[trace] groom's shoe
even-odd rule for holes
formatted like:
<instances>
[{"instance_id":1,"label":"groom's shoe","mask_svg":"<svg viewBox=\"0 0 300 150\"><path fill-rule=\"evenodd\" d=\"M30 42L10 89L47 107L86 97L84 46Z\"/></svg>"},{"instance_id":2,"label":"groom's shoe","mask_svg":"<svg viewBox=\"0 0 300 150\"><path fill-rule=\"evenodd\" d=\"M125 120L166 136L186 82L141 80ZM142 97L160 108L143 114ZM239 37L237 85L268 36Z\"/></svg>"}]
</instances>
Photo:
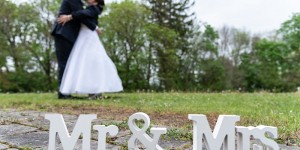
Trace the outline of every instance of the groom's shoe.
<instances>
[{"instance_id":1,"label":"groom's shoe","mask_svg":"<svg viewBox=\"0 0 300 150\"><path fill-rule=\"evenodd\" d=\"M72 99L74 98L70 95L63 95L62 93L58 93L58 99Z\"/></svg>"}]
</instances>

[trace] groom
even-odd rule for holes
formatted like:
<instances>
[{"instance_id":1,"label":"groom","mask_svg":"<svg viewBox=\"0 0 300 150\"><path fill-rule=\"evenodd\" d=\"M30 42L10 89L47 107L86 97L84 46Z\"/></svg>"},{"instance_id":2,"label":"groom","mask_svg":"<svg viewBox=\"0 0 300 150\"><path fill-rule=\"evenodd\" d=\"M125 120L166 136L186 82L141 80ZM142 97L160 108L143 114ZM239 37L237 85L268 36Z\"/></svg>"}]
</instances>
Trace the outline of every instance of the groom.
<instances>
[{"instance_id":1,"label":"groom","mask_svg":"<svg viewBox=\"0 0 300 150\"><path fill-rule=\"evenodd\" d=\"M70 18L70 21L64 24L61 24L56 21L54 24L51 35L52 34L54 36L56 52L56 55L58 63L58 80L59 86L60 86L64 72L69 56L80 31L81 23L86 25L86 26L92 30L97 30L98 32L98 27L87 19L82 18L74 17L74 19ZM83 9L83 2L80 0L63 0L61 4L60 9L58 14L58 18L61 15L72 14L72 12L74 12L79 11ZM58 91L58 99L69 99L74 98L70 95L64 95Z\"/></svg>"}]
</instances>

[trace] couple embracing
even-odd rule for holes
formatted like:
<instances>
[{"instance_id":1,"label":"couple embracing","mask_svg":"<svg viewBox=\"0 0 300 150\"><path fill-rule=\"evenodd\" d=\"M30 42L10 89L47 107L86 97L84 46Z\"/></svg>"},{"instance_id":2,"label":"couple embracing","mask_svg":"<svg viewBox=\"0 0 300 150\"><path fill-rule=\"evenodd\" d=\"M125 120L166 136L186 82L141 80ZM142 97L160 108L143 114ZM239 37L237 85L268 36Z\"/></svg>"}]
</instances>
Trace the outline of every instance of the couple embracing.
<instances>
[{"instance_id":1,"label":"couple embracing","mask_svg":"<svg viewBox=\"0 0 300 150\"><path fill-rule=\"evenodd\" d=\"M104 47L99 38L98 34L102 34L98 26L98 17L102 12L105 5L104 0L86 0L88 5L85 10L83 9L84 3L80 0L63 0L58 15L58 17L53 27L52 31L55 41L56 54L58 62L58 78L59 86L58 99L72 99L71 94L89 94L91 99L97 99L102 93L111 92L118 92L123 90L122 83L118 75L117 70L114 64L107 54Z\"/></svg>"}]
</instances>

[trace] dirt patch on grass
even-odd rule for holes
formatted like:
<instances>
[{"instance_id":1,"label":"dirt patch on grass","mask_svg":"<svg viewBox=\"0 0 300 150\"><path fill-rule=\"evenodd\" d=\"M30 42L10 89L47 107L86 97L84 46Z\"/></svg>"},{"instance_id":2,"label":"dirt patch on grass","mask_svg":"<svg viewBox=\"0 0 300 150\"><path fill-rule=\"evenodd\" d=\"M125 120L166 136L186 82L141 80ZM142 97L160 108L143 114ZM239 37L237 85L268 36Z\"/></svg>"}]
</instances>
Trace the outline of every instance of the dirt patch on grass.
<instances>
[{"instance_id":1,"label":"dirt patch on grass","mask_svg":"<svg viewBox=\"0 0 300 150\"><path fill-rule=\"evenodd\" d=\"M79 108L75 107L74 107L52 108L51 111L61 113L67 113L76 115L83 114L97 114L98 118L105 119L120 121L127 121L130 116L135 113L139 112L139 111L135 109L123 108L110 107L98 106L83 106ZM150 112L144 111L146 112L143 112L148 114L152 122L152 124L166 126L173 127L188 128L192 129L192 121L188 119L188 114L184 114L171 112ZM206 115L211 128L213 129L217 121L219 114L220 113L210 113Z\"/></svg>"}]
</instances>

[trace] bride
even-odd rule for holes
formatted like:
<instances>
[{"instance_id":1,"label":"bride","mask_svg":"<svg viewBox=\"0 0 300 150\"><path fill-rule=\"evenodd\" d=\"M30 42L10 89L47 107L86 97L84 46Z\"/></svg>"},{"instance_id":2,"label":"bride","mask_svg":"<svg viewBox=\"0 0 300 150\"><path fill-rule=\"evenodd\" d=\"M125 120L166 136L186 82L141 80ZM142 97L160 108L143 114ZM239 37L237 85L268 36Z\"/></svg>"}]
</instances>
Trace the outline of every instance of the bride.
<instances>
[{"instance_id":1,"label":"bride","mask_svg":"<svg viewBox=\"0 0 300 150\"><path fill-rule=\"evenodd\" d=\"M82 25L77 39L71 53L67 63L60 88L60 92L64 94L90 94L92 99L94 99L102 93L109 92L118 92L123 90L122 83L118 75L117 70L114 64L107 54L104 47L100 40L97 32L98 30L93 31L88 28L84 25ZM73 13L69 15L63 15L59 17L58 22L64 24L69 21L73 19L86 19L95 24L98 25L98 17L101 13L103 9L104 5L104 0L86 0L89 6L84 10L78 11Z\"/></svg>"}]
</instances>

